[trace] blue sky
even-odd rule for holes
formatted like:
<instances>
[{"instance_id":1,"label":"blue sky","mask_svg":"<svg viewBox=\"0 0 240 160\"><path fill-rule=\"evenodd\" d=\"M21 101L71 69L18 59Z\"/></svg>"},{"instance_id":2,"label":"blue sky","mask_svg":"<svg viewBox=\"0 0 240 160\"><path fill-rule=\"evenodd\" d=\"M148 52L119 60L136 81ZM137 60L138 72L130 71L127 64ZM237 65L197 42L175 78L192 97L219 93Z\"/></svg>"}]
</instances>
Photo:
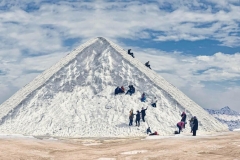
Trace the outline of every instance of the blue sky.
<instances>
[{"instance_id":1,"label":"blue sky","mask_svg":"<svg viewBox=\"0 0 240 160\"><path fill-rule=\"evenodd\" d=\"M51 66L76 47L89 39L102 36L118 44L125 49L132 48L132 50L140 61L145 62L146 59L150 60L153 69L170 82L176 86L192 99L203 107L208 108L220 108L228 105L230 107L240 112L239 100L240 90L240 0L194 0L190 1L166 0L137 1L129 0L94 0L85 1L81 0L58 1L54 0L35 0L33 3L28 0L1 0L0 5L0 87L1 91L0 96L0 103L2 103L19 89L28 83L43 71Z\"/></svg>"}]
</instances>

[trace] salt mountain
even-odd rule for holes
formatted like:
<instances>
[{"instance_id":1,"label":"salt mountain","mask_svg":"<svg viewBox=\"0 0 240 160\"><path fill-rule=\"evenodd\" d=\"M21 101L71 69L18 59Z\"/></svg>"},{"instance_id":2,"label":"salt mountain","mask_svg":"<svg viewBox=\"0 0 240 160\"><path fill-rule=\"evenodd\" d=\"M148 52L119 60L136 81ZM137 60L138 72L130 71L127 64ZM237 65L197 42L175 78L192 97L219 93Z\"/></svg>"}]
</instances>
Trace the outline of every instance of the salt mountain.
<instances>
[{"instance_id":1,"label":"salt mountain","mask_svg":"<svg viewBox=\"0 0 240 160\"><path fill-rule=\"evenodd\" d=\"M229 130L240 129L240 113L236 112L237 111L232 110L227 106L225 107L224 107L219 110L205 109L207 111L217 119L221 122L228 125L229 129Z\"/></svg>"},{"instance_id":2,"label":"salt mountain","mask_svg":"<svg viewBox=\"0 0 240 160\"><path fill-rule=\"evenodd\" d=\"M180 113L185 110L189 119L192 116L197 115L199 122L199 133L222 131L227 130L227 126L222 124L204 110L175 87L169 83L155 72L144 66L141 62L127 54L124 50L115 44L103 38L96 38L87 42L76 49L62 59L56 64L39 75L31 82L17 92L0 106L0 133L9 134L40 135L71 137L101 137L130 136L142 136L146 135L146 129L149 125L153 131L158 131L160 135L172 135L176 127L176 123L181 120ZM133 108L135 112L143 107L149 106L146 112L146 122L141 122L141 127L128 126L130 108ZM122 85L126 87L131 84L135 86L136 92L132 96L123 94L115 96L113 92L116 87ZM157 108L150 107L150 99L156 96L158 99ZM147 96L147 102L140 102L140 97L144 91ZM189 132L188 124L185 132Z\"/></svg>"}]
</instances>

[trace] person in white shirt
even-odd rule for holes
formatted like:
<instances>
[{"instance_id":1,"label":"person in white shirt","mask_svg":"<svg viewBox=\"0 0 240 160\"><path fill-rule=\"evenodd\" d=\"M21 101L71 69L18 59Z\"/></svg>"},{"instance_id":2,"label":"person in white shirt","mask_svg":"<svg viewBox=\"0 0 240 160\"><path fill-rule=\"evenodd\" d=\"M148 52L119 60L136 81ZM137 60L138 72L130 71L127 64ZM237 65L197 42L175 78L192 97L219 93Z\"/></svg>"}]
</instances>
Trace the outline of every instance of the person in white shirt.
<instances>
[{"instance_id":1,"label":"person in white shirt","mask_svg":"<svg viewBox=\"0 0 240 160\"><path fill-rule=\"evenodd\" d=\"M154 98L153 98L151 103L152 107L156 107L157 99L155 96Z\"/></svg>"}]
</instances>

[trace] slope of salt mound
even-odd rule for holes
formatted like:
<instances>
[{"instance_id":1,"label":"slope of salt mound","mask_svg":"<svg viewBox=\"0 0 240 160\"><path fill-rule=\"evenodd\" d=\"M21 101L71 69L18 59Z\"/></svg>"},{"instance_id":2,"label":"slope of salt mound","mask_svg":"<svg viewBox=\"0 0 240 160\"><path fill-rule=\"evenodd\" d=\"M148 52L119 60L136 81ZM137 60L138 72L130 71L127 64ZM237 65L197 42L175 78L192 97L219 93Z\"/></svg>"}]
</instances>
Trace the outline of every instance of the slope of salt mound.
<instances>
[{"instance_id":1,"label":"slope of salt mound","mask_svg":"<svg viewBox=\"0 0 240 160\"><path fill-rule=\"evenodd\" d=\"M28 135L43 135L66 136L96 137L101 136L101 137L122 136L142 136L146 135L145 131L149 123L152 129L163 131L162 135L171 134L175 128L174 123L180 119L173 116L179 110L170 110L163 113L165 105L169 102L165 102L157 108L149 107L147 111L146 123L142 122L140 127L135 127L135 122L133 127L128 127L128 113L132 107L135 111L147 106L148 102L144 103L139 100L141 93L139 92L131 96L125 95L118 95L116 96L112 95L112 87L108 87L99 94L96 95L86 91L91 90L89 87L83 87L77 91L77 89L70 93L63 93L61 92L55 95L51 100L51 102L45 100L36 104L33 103L30 107L21 107L11 119L6 119L4 124L1 125L1 132L10 131L14 128L14 133L21 133L23 132ZM162 123L162 119L165 119L166 123ZM78 97L86 97L82 99ZM93 99L90 102L89 99Z\"/></svg>"},{"instance_id":2,"label":"slope of salt mound","mask_svg":"<svg viewBox=\"0 0 240 160\"><path fill-rule=\"evenodd\" d=\"M39 76L4 103L0 107L3 111L0 116L1 120L0 133L16 133L30 135L45 135L71 137L103 137L142 136L146 135L146 129L149 125L153 131L158 131L160 135L171 135L176 128L176 124L180 119L180 115L181 111L186 110L188 116L197 115L199 120L199 128L204 132L210 132L226 130L228 128L216 120L199 106L181 92L158 75L153 71L148 69L136 59L128 55L124 50L112 43L102 38L97 38L81 46L48 70ZM147 106L149 106L147 112L146 123L141 122L141 127L128 127L128 117L129 111L132 107L135 111ZM124 85L126 89L132 83L136 89L136 93L132 96L122 94L117 96L113 95L114 87ZM157 109L150 107L150 99L156 96L158 99ZM140 101L141 92L146 92L148 102L144 103Z\"/></svg>"}]
</instances>

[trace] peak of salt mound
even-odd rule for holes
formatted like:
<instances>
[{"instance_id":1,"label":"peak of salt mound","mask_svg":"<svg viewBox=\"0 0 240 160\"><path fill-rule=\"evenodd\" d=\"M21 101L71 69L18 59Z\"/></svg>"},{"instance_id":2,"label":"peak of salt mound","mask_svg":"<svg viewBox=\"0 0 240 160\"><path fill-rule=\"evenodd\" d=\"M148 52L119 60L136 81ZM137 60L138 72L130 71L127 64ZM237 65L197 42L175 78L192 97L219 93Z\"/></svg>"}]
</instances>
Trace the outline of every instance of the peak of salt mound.
<instances>
[{"instance_id":1,"label":"peak of salt mound","mask_svg":"<svg viewBox=\"0 0 240 160\"><path fill-rule=\"evenodd\" d=\"M181 119L180 114L182 111L186 111L188 117L196 115L199 121L199 127L202 132L210 132L227 130L226 126L220 123L175 87L169 83L152 70L146 67L140 62L136 58L132 58L127 52L112 42L101 37L98 37L87 42L76 49L50 68L45 71L1 105L0 120L0 133L5 133L9 134L14 133L32 135L43 135L73 137L88 137L141 136L146 135L146 130L149 125L153 131L157 130L160 135L171 135L176 128L176 123ZM149 106L146 112L146 122L141 122L140 127L128 127L128 118L130 109L137 110ZM136 91L132 96L126 95L114 95L114 89L118 86L124 86L126 89L129 84L134 85ZM157 97L158 101L156 108L150 107L150 102L152 97ZM143 91L147 96L147 102L144 103L139 100Z\"/></svg>"}]
</instances>

